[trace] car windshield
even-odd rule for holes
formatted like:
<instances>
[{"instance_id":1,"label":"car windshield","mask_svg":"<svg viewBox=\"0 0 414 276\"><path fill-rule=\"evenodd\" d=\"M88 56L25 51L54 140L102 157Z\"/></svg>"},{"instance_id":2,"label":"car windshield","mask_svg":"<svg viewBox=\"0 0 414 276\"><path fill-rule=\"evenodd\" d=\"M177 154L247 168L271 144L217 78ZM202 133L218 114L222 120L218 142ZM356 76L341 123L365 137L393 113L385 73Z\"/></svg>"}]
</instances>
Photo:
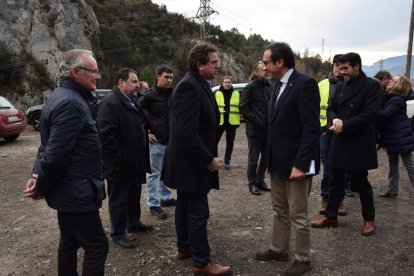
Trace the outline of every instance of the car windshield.
<instances>
[{"instance_id":1,"label":"car windshield","mask_svg":"<svg viewBox=\"0 0 414 276\"><path fill-rule=\"evenodd\" d=\"M7 109L14 108L14 106L7 100L3 97L0 97L0 109Z\"/></svg>"}]
</instances>

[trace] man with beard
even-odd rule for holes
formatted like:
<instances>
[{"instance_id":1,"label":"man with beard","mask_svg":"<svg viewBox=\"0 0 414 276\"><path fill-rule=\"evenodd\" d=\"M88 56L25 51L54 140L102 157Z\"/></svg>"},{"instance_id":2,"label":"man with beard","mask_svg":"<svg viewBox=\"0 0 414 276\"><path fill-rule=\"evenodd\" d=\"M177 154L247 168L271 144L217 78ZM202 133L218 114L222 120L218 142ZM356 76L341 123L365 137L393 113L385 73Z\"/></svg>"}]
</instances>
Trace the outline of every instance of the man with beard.
<instances>
[{"instance_id":1,"label":"man with beard","mask_svg":"<svg viewBox=\"0 0 414 276\"><path fill-rule=\"evenodd\" d=\"M268 119L269 83L267 80L268 73L263 62L259 61L256 65L250 77L250 82L245 88L241 96L239 105L240 111L246 120L246 133L248 141L248 159L247 174L249 190L253 195L259 195L261 194L259 190L266 191L271 191L264 181L266 169L267 169L267 149ZM258 165L259 155L260 157L260 161Z\"/></svg>"},{"instance_id":2,"label":"man with beard","mask_svg":"<svg viewBox=\"0 0 414 276\"><path fill-rule=\"evenodd\" d=\"M127 237L126 232L144 232L153 229L152 225L146 225L140 221L141 210L140 201L142 185L145 181L146 172L149 172L149 160L146 122L144 113L135 100L135 94L139 84L137 73L132 68L122 68L117 73L114 87L111 93L104 97L99 107L97 120L104 152L104 169L107 182L109 199L108 203L111 226L110 234L114 242L122 248L134 248L134 241Z\"/></svg>"},{"instance_id":3,"label":"man with beard","mask_svg":"<svg viewBox=\"0 0 414 276\"><path fill-rule=\"evenodd\" d=\"M337 217L342 193L345 188L343 178L346 171L351 172L351 190L359 192L364 222L361 233L366 236L374 234L375 230L374 220L375 214L372 187L368 180L368 170L378 168L376 145L376 133L375 122L381 106L380 84L375 80L367 77L361 68L362 64L360 56L356 53L351 52L340 56L338 60L340 72L344 79L333 96L328 111L329 129L334 132L328 161L330 168L330 178L327 209L324 216L318 220L310 222L313 228L338 227Z\"/></svg>"}]
</instances>

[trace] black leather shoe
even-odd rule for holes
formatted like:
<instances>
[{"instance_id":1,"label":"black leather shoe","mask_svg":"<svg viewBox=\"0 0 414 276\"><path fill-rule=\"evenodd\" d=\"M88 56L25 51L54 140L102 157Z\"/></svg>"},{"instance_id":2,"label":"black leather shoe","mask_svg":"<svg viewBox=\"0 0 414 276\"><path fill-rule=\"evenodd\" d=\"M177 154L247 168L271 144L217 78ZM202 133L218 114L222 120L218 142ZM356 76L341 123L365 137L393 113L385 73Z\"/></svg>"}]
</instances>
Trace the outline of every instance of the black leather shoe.
<instances>
[{"instance_id":1,"label":"black leather shoe","mask_svg":"<svg viewBox=\"0 0 414 276\"><path fill-rule=\"evenodd\" d=\"M138 226L127 229L128 234L129 233L138 232L144 232L151 231L153 228L153 226L149 224L145 224L141 222Z\"/></svg>"},{"instance_id":2,"label":"black leather shoe","mask_svg":"<svg viewBox=\"0 0 414 276\"><path fill-rule=\"evenodd\" d=\"M258 189L264 191L271 191L271 190L264 181L259 182L261 183L256 183L257 190Z\"/></svg>"},{"instance_id":3,"label":"black leather shoe","mask_svg":"<svg viewBox=\"0 0 414 276\"><path fill-rule=\"evenodd\" d=\"M254 195L261 195L261 194L260 192L254 184L249 184L249 189L250 193L252 193Z\"/></svg>"},{"instance_id":4,"label":"black leather shoe","mask_svg":"<svg viewBox=\"0 0 414 276\"><path fill-rule=\"evenodd\" d=\"M121 247L126 248L133 248L135 246L133 242L133 241L130 240L126 237L120 237L122 238L114 239L113 240L114 242Z\"/></svg>"}]
</instances>

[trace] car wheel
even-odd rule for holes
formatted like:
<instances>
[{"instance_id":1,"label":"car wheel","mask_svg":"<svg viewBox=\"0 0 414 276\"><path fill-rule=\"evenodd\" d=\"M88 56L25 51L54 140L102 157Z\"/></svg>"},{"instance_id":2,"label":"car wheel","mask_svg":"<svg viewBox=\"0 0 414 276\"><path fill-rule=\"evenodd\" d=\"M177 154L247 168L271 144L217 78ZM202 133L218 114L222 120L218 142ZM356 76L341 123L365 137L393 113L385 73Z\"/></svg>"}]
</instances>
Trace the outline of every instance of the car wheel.
<instances>
[{"instance_id":1,"label":"car wheel","mask_svg":"<svg viewBox=\"0 0 414 276\"><path fill-rule=\"evenodd\" d=\"M12 141L16 140L19 136L21 134L19 134L15 135L6 137L2 137L7 141Z\"/></svg>"},{"instance_id":2,"label":"car wheel","mask_svg":"<svg viewBox=\"0 0 414 276\"><path fill-rule=\"evenodd\" d=\"M38 131L40 130L40 118L41 114L42 113L38 112L34 114L33 115L32 119L33 123L33 128Z\"/></svg>"}]
</instances>

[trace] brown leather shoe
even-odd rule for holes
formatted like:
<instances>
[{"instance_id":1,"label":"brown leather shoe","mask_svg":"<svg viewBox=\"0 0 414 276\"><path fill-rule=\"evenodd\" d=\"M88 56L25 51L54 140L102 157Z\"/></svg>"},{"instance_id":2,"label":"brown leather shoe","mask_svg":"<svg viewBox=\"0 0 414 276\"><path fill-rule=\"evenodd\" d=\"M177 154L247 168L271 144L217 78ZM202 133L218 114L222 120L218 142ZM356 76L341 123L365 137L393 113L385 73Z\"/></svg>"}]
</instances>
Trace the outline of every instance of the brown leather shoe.
<instances>
[{"instance_id":1,"label":"brown leather shoe","mask_svg":"<svg viewBox=\"0 0 414 276\"><path fill-rule=\"evenodd\" d=\"M218 264L210 263L209 264L201 268L200 268L193 266L192 271L194 274L198 275L213 276L230 275L232 272L230 266L223 266Z\"/></svg>"},{"instance_id":2,"label":"brown leather shoe","mask_svg":"<svg viewBox=\"0 0 414 276\"><path fill-rule=\"evenodd\" d=\"M337 227L338 225L338 221L336 220L332 220L327 218L327 217L323 217L319 219L314 221L311 221L311 227L316 228L334 227Z\"/></svg>"},{"instance_id":3,"label":"brown leather shoe","mask_svg":"<svg viewBox=\"0 0 414 276\"><path fill-rule=\"evenodd\" d=\"M290 265L290 266L283 271L282 276L297 276L301 275L306 272L310 270L311 270L311 266L310 262L300 262L296 260Z\"/></svg>"},{"instance_id":4,"label":"brown leather shoe","mask_svg":"<svg viewBox=\"0 0 414 276\"><path fill-rule=\"evenodd\" d=\"M182 251L178 250L177 253L177 258L180 260L184 260L188 259L192 257L190 252L186 251Z\"/></svg>"},{"instance_id":5,"label":"brown leather shoe","mask_svg":"<svg viewBox=\"0 0 414 276\"><path fill-rule=\"evenodd\" d=\"M375 232L375 225L374 221L366 221L365 220L364 225L362 232L362 235L367 236L373 235Z\"/></svg>"},{"instance_id":6,"label":"brown leather shoe","mask_svg":"<svg viewBox=\"0 0 414 276\"><path fill-rule=\"evenodd\" d=\"M269 261L273 260L280 261L288 261L289 259L289 258L288 254L286 254L278 253L270 249L264 252L260 252L256 253L255 258L260 261Z\"/></svg>"}]
</instances>

